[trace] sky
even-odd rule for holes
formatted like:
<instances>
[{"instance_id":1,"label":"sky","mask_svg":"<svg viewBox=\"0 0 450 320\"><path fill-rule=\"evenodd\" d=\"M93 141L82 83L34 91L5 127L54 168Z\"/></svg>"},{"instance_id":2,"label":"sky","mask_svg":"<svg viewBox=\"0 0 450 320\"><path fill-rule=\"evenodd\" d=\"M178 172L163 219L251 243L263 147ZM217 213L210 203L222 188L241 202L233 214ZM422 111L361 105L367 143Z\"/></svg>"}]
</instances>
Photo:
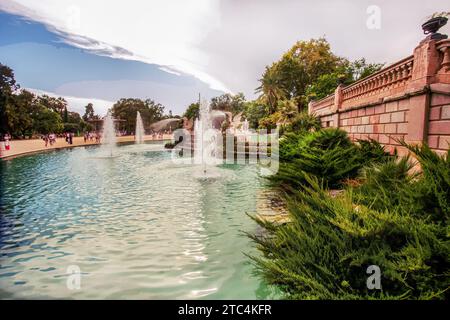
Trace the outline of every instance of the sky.
<instances>
[{"instance_id":1,"label":"sky","mask_svg":"<svg viewBox=\"0 0 450 320\"><path fill-rule=\"evenodd\" d=\"M371 62L392 63L412 53L414 48L424 37L420 25L434 12L449 11L448 1L439 0L381 0L377 1L355 0L160 0L143 1L139 0L116 1L97 0L0 0L0 62L11 67L20 85L34 92L66 97L71 110L82 112L87 102L92 102L98 114L103 114L117 100L124 97L149 98L165 106L175 114L182 114L188 105L197 100L199 92L205 99L227 92L232 93L243 92L248 99L256 98L255 91L265 67L275 61L298 40L307 40L324 36L329 41L334 52L352 60L364 57ZM449 34L449 25L440 31Z\"/></svg>"}]
</instances>

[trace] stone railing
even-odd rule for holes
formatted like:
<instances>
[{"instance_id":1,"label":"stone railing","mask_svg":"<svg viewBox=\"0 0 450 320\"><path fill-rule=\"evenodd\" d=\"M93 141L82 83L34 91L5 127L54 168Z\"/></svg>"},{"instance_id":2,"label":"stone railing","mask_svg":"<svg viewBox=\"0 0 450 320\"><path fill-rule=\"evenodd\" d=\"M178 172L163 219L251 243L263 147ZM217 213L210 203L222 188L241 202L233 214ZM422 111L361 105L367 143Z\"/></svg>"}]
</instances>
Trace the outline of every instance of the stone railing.
<instances>
[{"instance_id":1,"label":"stone railing","mask_svg":"<svg viewBox=\"0 0 450 320\"><path fill-rule=\"evenodd\" d=\"M333 94L315 102L314 103L313 105L311 103L309 109L309 113L313 113L319 115L323 113L323 112L327 113L334 104L334 94ZM313 106L314 107L312 109L311 106Z\"/></svg>"},{"instance_id":2,"label":"stone railing","mask_svg":"<svg viewBox=\"0 0 450 320\"><path fill-rule=\"evenodd\" d=\"M450 143L450 40L436 40L427 36L414 50L414 54L403 59L377 72L346 87L339 85L333 94L317 101L311 102L308 107L309 113L317 115L323 127L334 127L341 128L347 132L352 140L367 139L373 139L383 144L391 151L395 148L401 151L401 147L398 142L402 139L410 143L418 143L427 142L431 148L437 152L445 153Z\"/></svg>"},{"instance_id":3,"label":"stone railing","mask_svg":"<svg viewBox=\"0 0 450 320\"><path fill-rule=\"evenodd\" d=\"M450 83L450 79L444 77L449 77L450 71L450 40L446 39L448 40L443 40L438 43L436 49L441 53L442 57L442 62L438 71L437 76L438 77L437 81L440 82L445 82Z\"/></svg>"},{"instance_id":4,"label":"stone railing","mask_svg":"<svg viewBox=\"0 0 450 320\"><path fill-rule=\"evenodd\" d=\"M407 86L408 82L411 78L414 61L414 56L410 56L368 77L358 81L347 87L343 88L342 92L343 98L342 103L344 107L352 104L354 101L369 97L376 97L380 94L385 95L395 93L394 91L402 90Z\"/></svg>"},{"instance_id":5,"label":"stone railing","mask_svg":"<svg viewBox=\"0 0 450 320\"><path fill-rule=\"evenodd\" d=\"M407 57L377 72L346 87L338 86L334 93L320 100L311 102L309 106L309 112L319 115L333 113L338 111L379 102L381 99L398 95L403 94L411 87L422 89L425 85L433 83L450 83L450 40L440 40L427 42L418 47L413 55ZM432 53L429 57L426 50Z\"/></svg>"}]
</instances>

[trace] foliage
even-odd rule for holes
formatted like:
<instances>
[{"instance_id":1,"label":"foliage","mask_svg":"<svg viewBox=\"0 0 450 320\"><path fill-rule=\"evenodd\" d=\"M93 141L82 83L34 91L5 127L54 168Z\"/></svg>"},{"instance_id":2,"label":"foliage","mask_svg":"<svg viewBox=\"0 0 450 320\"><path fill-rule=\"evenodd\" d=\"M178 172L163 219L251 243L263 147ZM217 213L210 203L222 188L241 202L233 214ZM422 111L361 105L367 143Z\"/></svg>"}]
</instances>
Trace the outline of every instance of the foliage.
<instances>
[{"instance_id":1,"label":"foliage","mask_svg":"<svg viewBox=\"0 0 450 320\"><path fill-rule=\"evenodd\" d=\"M67 102L64 98L60 97L57 98L48 96L47 95L37 96L37 103L42 106L47 108L57 113L62 117L63 117L64 112L67 108Z\"/></svg>"},{"instance_id":2,"label":"foliage","mask_svg":"<svg viewBox=\"0 0 450 320\"><path fill-rule=\"evenodd\" d=\"M228 93L211 99L211 110L219 110L231 112L234 115L244 111L245 96L241 93L234 95Z\"/></svg>"},{"instance_id":3,"label":"foliage","mask_svg":"<svg viewBox=\"0 0 450 320\"><path fill-rule=\"evenodd\" d=\"M35 96L31 92L22 89L19 93L12 95L8 98L8 102L5 109L6 123L6 132L10 132L14 136L31 136L33 129L33 124L32 113L36 111Z\"/></svg>"},{"instance_id":4,"label":"foliage","mask_svg":"<svg viewBox=\"0 0 450 320\"><path fill-rule=\"evenodd\" d=\"M366 140L358 140L357 148L360 157L363 164L368 164L366 161L370 160L371 163L383 163L396 158L396 150L394 155L390 155L381 144L377 141L372 139Z\"/></svg>"},{"instance_id":5,"label":"foliage","mask_svg":"<svg viewBox=\"0 0 450 320\"><path fill-rule=\"evenodd\" d=\"M320 121L318 117L305 111L297 114L290 121L287 125L282 126L282 133L293 132L303 134L312 131L317 131L321 129L321 125Z\"/></svg>"},{"instance_id":6,"label":"foliage","mask_svg":"<svg viewBox=\"0 0 450 320\"><path fill-rule=\"evenodd\" d=\"M48 108L40 106L39 110L33 114L33 127L35 131L43 134L47 134L55 132L57 133L62 131L64 127L62 121L60 114Z\"/></svg>"},{"instance_id":7,"label":"foliage","mask_svg":"<svg viewBox=\"0 0 450 320\"><path fill-rule=\"evenodd\" d=\"M0 63L0 134L4 134L11 131L9 116L12 112L13 104L13 94L19 87L15 80L14 73L12 69L7 66Z\"/></svg>"},{"instance_id":8,"label":"foliage","mask_svg":"<svg viewBox=\"0 0 450 320\"><path fill-rule=\"evenodd\" d=\"M407 145L404 141L400 141L400 143L411 151L419 161L422 171L422 183L418 184L423 187L428 196L429 202L429 208L437 208L437 212L434 212L435 217L437 215L439 219L444 220L448 223L450 216L450 151L449 149L445 155L441 156L431 150L427 144L420 145Z\"/></svg>"},{"instance_id":9,"label":"foliage","mask_svg":"<svg viewBox=\"0 0 450 320\"><path fill-rule=\"evenodd\" d=\"M361 167L361 159L357 148L349 139L346 132L342 130L331 128L305 134L299 133L292 133L281 139L279 150L280 166L277 174L271 177L272 181L286 188L297 188L304 183L304 173L312 174L321 179L331 188L341 186L345 179L355 177Z\"/></svg>"},{"instance_id":10,"label":"foliage","mask_svg":"<svg viewBox=\"0 0 450 320\"><path fill-rule=\"evenodd\" d=\"M385 64L367 63L365 59L361 57L361 59L350 62L344 59L341 61L340 65L336 66L334 71L320 76L311 84L307 87L305 95L307 102L321 99L333 93L340 84L347 85L366 77L380 70Z\"/></svg>"},{"instance_id":11,"label":"foliage","mask_svg":"<svg viewBox=\"0 0 450 320\"><path fill-rule=\"evenodd\" d=\"M276 285L284 292L287 298L300 299L447 299L450 282L449 262L450 252L448 225L450 209L450 150L445 156L439 156L426 145L409 145L399 140L404 147L409 149L420 164L421 171L414 170L415 165L409 157L398 158L396 154L390 156L377 141L359 141L358 145L354 145L355 160L347 160L363 166L358 185L346 187L341 194L332 196L326 188L340 186L331 181L341 181L346 174L335 180L336 172L345 172L348 165L341 161L330 161L324 156L319 163L315 156L305 157L305 150L314 150L315 154L334 153L338 148L343 155L350 145L341 133L327 129L304 134L287 133L280 143L281 168L275 179L279 185L287 185L289 193L284 193L290 218L290 223L278 226L253 217L265 230L264 236L249 234L263 254L263 257L252 257L259 271L268 283ZM366 284L367 277L366 268L371 265L380 266L382 290L368 290ZM309 163L298 161L304 158L314 160ZM330 174L324 175L326 169Z\"/></svg>"},{"instance_id":12,"label":"foliage","mask_svg":"<svg viewBox=\"0 0 450 320\"><path fill-rule=\"evenodd\" d=\"M281 118L282 117L281 112L277 111L277 112L271 114L259 120L259 124L258 128L265 129L275 129Z\"/></svg>"},{"instance_id":13,"label":"foliage","mask_svg":"<svg viewBox=\"0 0 450 320\"><path fill-rule=\"evenodd\" d=\"M260 120L268 116L268 111L264 104L259 103L256 101L249 101L244 103L243 117L248 120L249 126L249 127L255 129L259 127Z\"/></svg>"},{"instance_id":14,"label":"foliage","mask_svg":"<svg viewBox=\"0 0 450 320\"><path fill-rule=\"evenodd\" d=\"M165 107L158 103L156 103L150 99L143 100L139 99L128 98L124 98L119 100L114 104L112 108L112 112L114 117L125 121L121 126L128 132L135 132L136 118L137 113L139 110L144 124L144 128L150 124L157 121L161 120L163 118L163 114Z\"/></svg>"},{"instance_id":15,"label":"foliage","mask_svg":"<svg viewBox=\"0 0 450 320\"><path fill-rule=\"evenodd\" d=\"M9 133L14 137L23 137L27 136L31 137L33 134L40 133L44 134L52 132L57 133L61 132L64 128L63 121L71 124L75 131L81 131L89 126L81 119L78 113L67 111L67 101L61 97L57 98L44 95L38 96L24 89L19 90L19 86L15 81L13 71L8 67L0 64L0 134Z\"/></svg>"},{"instance_id":16,"label":"foliage","mask_svg":"<svg viewBox=\"0 0 450 320\"><path fill-rule=\"evenodd\" d=\"M289 99L296 99L300 105L300 109L305 108L305 96L306 88L315 81L322 75L327 74L334 71L337 66L341 63L341 59L331 52L330 44L323 38L306 41L299 41L289 50L284 54L280 60L276 62L266 69L260 80L261 84L256 91L261 93L260 100L268 105L270 113L275 112L278 100Z\"/></svg>"},{"instance_id":17,"label":"foliage","mask_svg":"<svg viewBox=\"0 0 450 320\"><path fill-rule=\"evenodd\" d=\"M446 227L431 223L426 218L410 215L406 208L397 207L379 211L359 203L352 197L352 192L348 191L337 197L331 197L320 183L318 178L305 174L305 183L293 194L286 197L291 221L283 226L276 226L256 218L254 219L267 230L265 236L250 235L264 255L263 257L252 257L261 273L268 283L276 285L284 292L287 298L300 299L420 299L444 298L450 284L448 271L450 252ZM366 268L371 265L378 265L382 271L381 290L368 290L366 284L367 277Z\"/></svg>"},{"instance_id":18,"label":"foliage","mask_svg":"<svg viewBox=\"0 0 450 320\"><path fill-rule=\"evenodd\" d=\"M309 101L320 99L334 92L334 91L339 84L348 85L381 69L384 64L369 63L363 58L351 62L347 59L338 56L333 53L327 40L322 38L306 41L299 41L276 62L266 68L260 81L260 85L256 90L260 95L258 99L260 103L264 104L268 107L269 115L279 111L279 101L294 101L299 111L305 109Z\"/></svg>"},{"instance_id":19,"label":"foliage","mask_svg":"<svg viewBox=\"0 0 450 320\"><path fill-rule=\"evenodd\" d=\"M95 113L94 108L92 103L88 103L85 107L85 112L82 118L86 122L90 120L97 120L100 118L97 114L96 116Z\"/></svg>"},{"instance_id":20,"label":"foliage","mask_svg":"<svg viewBox=\"0 0 450 320\"><path fill-rule=\"evenodd\" d=\"M196 119L199 118L199 103L191 103L183 115L183 117L185 117L192 120L192 119Z\"/></svg>"},{"instance_id":21,"label":"foliage","mask_svg":"<svg viewBox=\"0 0 450 320\"><path fill-rule=\"evenodd\" d=\"M276 111L276 107L278 100L285 99L287 95L285 90L281 84L281 76L277 69L274 63L271 68L267 67L265 72L260 80L261 84L255 91L260 93L258 100L260 103L266 105L268 108L268 113L271 114Z\"/></svg>"}]
</instances>

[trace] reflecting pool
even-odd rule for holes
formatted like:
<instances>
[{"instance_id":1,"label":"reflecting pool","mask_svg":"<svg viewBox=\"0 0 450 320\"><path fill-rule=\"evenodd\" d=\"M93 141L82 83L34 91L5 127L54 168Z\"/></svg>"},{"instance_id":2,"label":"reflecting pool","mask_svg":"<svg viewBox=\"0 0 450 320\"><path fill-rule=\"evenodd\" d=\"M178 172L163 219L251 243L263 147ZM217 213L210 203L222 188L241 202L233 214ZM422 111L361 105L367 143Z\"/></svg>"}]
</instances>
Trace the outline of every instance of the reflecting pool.
<instances>
[{"instance_id":1,"label":"reflecting pool","mask_svg":"<svg viewBox=\"0 0 450 320\"><path fill-rule=\"evenodd\" d=\"M254 267L244 253L257 254L252 242L242 233L255 231L257 227L245 212L255 212L257 193L265 187L263 179L259 177L256 166L223 165L215 168L218 179L200 179L193 174L194 167L175 165L169 152L162 150L161 144L140 144L119 146L113 159L97 157L98 147L75 148L33 155L0 162L1 186L0 197L0 298L135 299L256 299L272 298L273 292L254 273ZM73 265L81 271L79 289L67 285Z\"/></svg>"}]
</instances>

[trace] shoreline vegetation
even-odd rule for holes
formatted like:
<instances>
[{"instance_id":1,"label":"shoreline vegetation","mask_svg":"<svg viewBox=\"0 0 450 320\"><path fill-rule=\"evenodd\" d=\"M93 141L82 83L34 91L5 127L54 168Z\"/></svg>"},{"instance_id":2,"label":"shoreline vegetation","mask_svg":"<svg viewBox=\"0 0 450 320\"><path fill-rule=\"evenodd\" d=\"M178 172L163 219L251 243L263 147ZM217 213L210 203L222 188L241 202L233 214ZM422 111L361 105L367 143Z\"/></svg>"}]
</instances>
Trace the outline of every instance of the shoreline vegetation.
<instances>
[{"instance_id":1,"label":"shoreline vegetation","mask_svg":"<svg viewBox=\"0 0 450 320\"><path fill-rule=\"evenodd\" d=\"M248 235L254 242L263 256L250 256L260 274L268 284L277 286L287 299L426 299L448 299L450 284L450 238L448 233L450 213L450 150L442 157L425 145L419 146L398 142L410 151L411 157L402 157L388 153L378 142L362 140L352 144L345 131L328 128L287 134L280 139L280 171L270 179L273 187L286 204L288 218L281 224L272 222L259 216L249 215L266 231ZM380 287L374 290L369 287L370 270L374 265L381 272ZM418 164L422 170L414 170Z\"/></svg>"}]
</instances>

